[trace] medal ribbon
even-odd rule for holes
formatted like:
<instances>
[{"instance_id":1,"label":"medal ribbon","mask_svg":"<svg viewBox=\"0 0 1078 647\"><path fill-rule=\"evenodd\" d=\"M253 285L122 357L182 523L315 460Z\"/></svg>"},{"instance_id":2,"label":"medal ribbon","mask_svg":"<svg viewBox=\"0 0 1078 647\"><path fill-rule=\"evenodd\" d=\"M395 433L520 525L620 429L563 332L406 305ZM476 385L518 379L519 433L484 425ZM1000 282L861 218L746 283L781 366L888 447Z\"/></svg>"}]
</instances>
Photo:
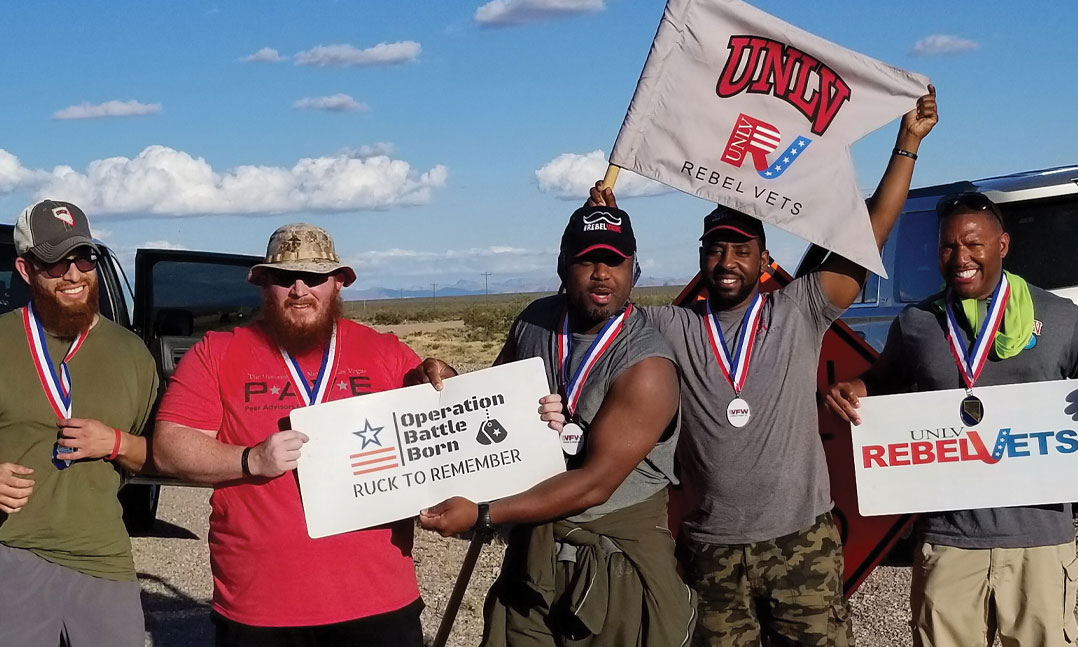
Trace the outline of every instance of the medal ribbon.
<instances>
[{"instance_id":1,"label":"medal ribbon","mask_svg":"<svg viewBox=\"0 0 1078 647\"><path fill-rule=\"evenodd\" d=\"M736 342L733 356L728 350L717 315L711 311L710 300L706 300L707 320L707 330L710 344L724 376L733 389L738 398L745 383L761 315L763 302L762 295L758 292L745 312L740 333Z\"/></svg>"},{"instance_id":2,"label":"medal ribbon","mask_svg":"<svg viewBox=\"0 0 1078 647\"><path fill-rule=\"evenodd\" d=\"M987 315L970 349L967 349L959 331L959 327L951 303L953 294L948 294L945 300L948 339L953 356L960 369L968 390L973 387L983 368L997 332L1001 325L1005 308L1010 296L1010 287L1005 275L1001 275L1000 281L993 292Z\"/></svg>"},{"instance_id":3,"label":"medal ribbon","mask_svg":"<svg viewBox=\"0 0 1078 647\"><path fill-rule=\"evenodd\" d=\"M282 348L279 349L289 373L294 388L305 406L321 403L325 400L329 384L335 372L337 355L337 325L334 323L330 339L324 350L320 366L313 385L309 385L297 360Z\"/></svg>"},{"instance_id":4,"label":"medal ribbon","mask_svg":"<svg viewBox=\"0 0 1078 647\"><path fill-rule=\"evenodd\" d=\"M88 335L88 329L83 331L73 340L60 365L59 376L54 369L47 347L45 332L31 301L23 310L23 323L35 368L41 385L54 412L60 421L72 417L71 381L68 363L78 351Z\"/></svg>"},{"instance_id":5,"label":"medal ribbon","mask_svg":"<svg viewBox=\"0 0 1078 647\"><path fill-rule=\"evenodd\" d=\"M571 417L575 412L582 392L582 388L590 372L599 358L610 347L622 328L625 320L633 308L630 302L623 312L607 321L589 347L575 373L567 382L566 377L569 373L569 364L571 356L571 336L567 311L563 316L558 337L558 360L559 376L566 398L566 406Z\"/></svg>"}]
</instances>

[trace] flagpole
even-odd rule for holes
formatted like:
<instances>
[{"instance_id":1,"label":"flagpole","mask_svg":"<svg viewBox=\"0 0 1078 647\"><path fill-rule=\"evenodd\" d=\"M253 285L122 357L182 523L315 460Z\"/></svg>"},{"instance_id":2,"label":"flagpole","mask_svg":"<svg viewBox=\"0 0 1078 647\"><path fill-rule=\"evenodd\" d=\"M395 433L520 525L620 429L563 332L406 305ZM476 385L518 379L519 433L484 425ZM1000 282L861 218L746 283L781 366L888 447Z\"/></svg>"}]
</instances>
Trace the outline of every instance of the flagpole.
<instances>
[{"instance_id":1,"label":"flagpole","mask_svg":"<svg viewBox=\"0 0 1078 647\"><path fill-rule=\"evenodd\" d=\"M612 189L616 183L620 169L621 168L613 164L609 164L605 175L602 181L602 185L604 189Z\"/></svg>"},{"instance_id":2,"label":"flagpole","mask_svg":"<svg viewBox=\"0 0 1078 647\"><path fill-rule=\"evenodd\" d=\"M433 643L433 647L445 647L455 621L459 608L480 554L485 543L485 539L480 533L476 533L472 539L465 557Z\"/></svg>"}]
</instances>

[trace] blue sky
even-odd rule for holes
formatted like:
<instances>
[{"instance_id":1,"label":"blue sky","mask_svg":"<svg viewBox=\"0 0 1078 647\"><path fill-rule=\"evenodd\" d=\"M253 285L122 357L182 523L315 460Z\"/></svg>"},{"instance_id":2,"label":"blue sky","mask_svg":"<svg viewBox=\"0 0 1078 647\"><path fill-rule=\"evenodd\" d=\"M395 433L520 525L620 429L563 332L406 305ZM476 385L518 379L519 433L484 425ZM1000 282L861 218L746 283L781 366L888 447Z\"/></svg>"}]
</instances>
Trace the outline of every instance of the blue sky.
<instances>
[{"instance_id":1,"label":"blue sky","mask_svg":"<svg viewBox=\"0 0 1078 647\"><path fill-rule=\"evenodd\" d=\"M146 245L261 254L271 231L281 224L303 220L326 227L360 275L356 288L429 288L431 282L482 289L484 271L494 289L536 288L553 285L556 248L564 222L584 196L567 198L584 179L570 169L605 168L592 151L610 152L665 4L654 0L503 0L320 2L116 2L5 2L0 5L0 35L8 52L0 60L4 117L0 122L0 218L11 223L21 208L38 197L73 199L85 208L100 237L127 256ZM851 49L930 77L938 88L942 122L923 146L914 184L923 185L1077 163L1076 3L958 2L855 3L826 0L760 0L752 4ZM698 229L709 204L681 193L621 199L634 219L646 279L682 281L695 272ZM853 150L860 186L874 188L893 143L894 123L861 140ZM771 233L772 256L792 268L804 247L797 238Z\"/></svg>"}]
</instances>

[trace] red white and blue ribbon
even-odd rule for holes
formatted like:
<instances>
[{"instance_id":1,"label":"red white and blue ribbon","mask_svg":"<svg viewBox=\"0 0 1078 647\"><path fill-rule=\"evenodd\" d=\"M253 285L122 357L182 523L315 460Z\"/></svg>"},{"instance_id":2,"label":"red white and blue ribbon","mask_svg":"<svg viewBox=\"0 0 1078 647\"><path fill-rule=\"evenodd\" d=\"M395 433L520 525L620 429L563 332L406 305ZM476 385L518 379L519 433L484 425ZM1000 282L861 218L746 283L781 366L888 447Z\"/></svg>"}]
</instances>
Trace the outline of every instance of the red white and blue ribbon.
<instances>
[{"instance_id":1,"label":"red white and blue ribbon","mask_svg":"<svg viewBox=\"0 0 1078 647\"><path fill-rule=\"evenodd\" d=\"M84 330L73 340L60 365L59 375L55 370L47 347L45 332L31 301L23 310L23 324L37 375L49 402L58 419L64 420L72 417L71 379L68 364L81 347L88 334L88 330Z\"/></svg>"},{"instance_id":2,"label":"red white and blue ribbon","mask_svg":"<svg viewBox=\"0 0 1078 647\"><path fill-rule=\"evenodd\" d=\"M744 314L741 328L732 356L728 349L717 316L711 311L710 300L706 301L707 321L707 330L710 344L724 376L733 389L736 396L739 397L746 380L762 311L763 300L762 295L758 292Z\"/></svg>"},{"instance_id":3,"label":"red white and blue ribbon","mask_svg":"<svg viewBox=\"0 0 1078 647\"><path fill-rule=\"evenodd\" d=\"M1010 294L1009 284L1005 275L1001 275L1000 281L993 292L986 317L971 347L967 349L963 339L951 303L953 296L949 293L945 299L948 340L953 355L968 389L972 389L983 368L994 342L995 336L1000 327Z\"/></svg>"},{"instance_id":4,"label":"red white and blue ribbon","mask_svg":"<svg viewBox=\"0 0 1078 647\"><path fill-rule=\"evenodd\" d=\"M575 413L587 377L599 358L607 351L617 337L632 309L631 302L622 313L609 319L604 325L590 345L571 379L565 380L569 373L569 364L571 356L571 336L568 313L563 314L558 340L558 359L559 375L566 398L566 406L570 415Z\"/></svg>"},{"instance_id":5,"label":"red white and blue ribbon","mask_svg":"<svg viewBox=\"0 0 1078 647\"><path fill-rule=\"evenodd\" d=\"M298 361L283 348L279 349L289 373L293 387L305 407L324 402L336 368L337 350L337 325L334 323L330 339L323 351L323 356L313 385L308 382Z\"/></svg>"}]
</instances>

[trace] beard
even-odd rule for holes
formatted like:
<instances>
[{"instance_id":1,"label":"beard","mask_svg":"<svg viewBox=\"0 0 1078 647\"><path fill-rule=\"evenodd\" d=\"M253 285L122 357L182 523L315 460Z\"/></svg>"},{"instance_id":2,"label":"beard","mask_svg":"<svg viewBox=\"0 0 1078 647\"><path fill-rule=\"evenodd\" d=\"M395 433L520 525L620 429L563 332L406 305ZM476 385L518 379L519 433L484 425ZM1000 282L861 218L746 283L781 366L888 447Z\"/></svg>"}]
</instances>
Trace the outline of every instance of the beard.
<instances>
[{"instance_id":1,"label":"beard","mask_svg":"<svg viewBox=\"0 0 1078 647\"><path fill-rule=\"evenodd\" d=\"M297 303L315 303L313 299L286 299L282 304L268 298L263 298L263 315L262 328L272 343L282 348L290 354L297 355L325 346L331 338L334 322L340 317L343 310L342 301L339 295L332 299L318 312L312 321L298 321L290 316L291 306Z\"/></svg>"},{"instance_id":2,"label":"beard","mask_svg":"<svg viewBox=\"0 0 1078 647\"><path fill-rule=\"evenodd\" d=\"M723 291L719 286L719 279L728 274L722 273L707 277L708 296L712 303L720 309L729 309L737 307L747 301L757 287L759 282L743 281L736 292Z\"/></svg>"},{"instance_id":3,"label":"beard","mask_svg":"<svg viewBox=\"0 0 1078 647\"><path fill-rule=\"evenodd\" d=\"M61 300L55 290L35 281L30 282L31 297L41 323L47 332L61 339L72 340L92 325L99 311L99 288L96 275L87 274L82 284L86 285L86 299L80 303L71 303ZM63 284L65 288L74 287L79 284Z\"/></svg>"}]
</instances>

